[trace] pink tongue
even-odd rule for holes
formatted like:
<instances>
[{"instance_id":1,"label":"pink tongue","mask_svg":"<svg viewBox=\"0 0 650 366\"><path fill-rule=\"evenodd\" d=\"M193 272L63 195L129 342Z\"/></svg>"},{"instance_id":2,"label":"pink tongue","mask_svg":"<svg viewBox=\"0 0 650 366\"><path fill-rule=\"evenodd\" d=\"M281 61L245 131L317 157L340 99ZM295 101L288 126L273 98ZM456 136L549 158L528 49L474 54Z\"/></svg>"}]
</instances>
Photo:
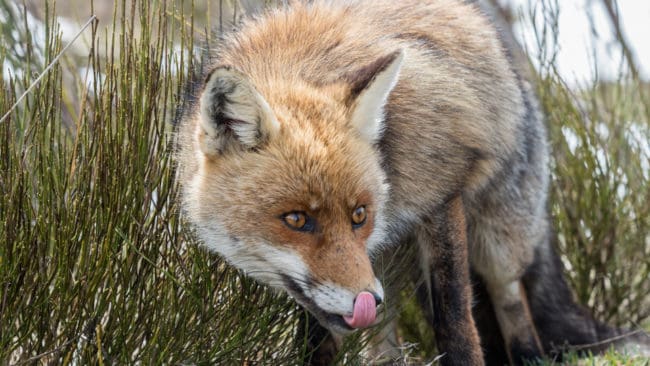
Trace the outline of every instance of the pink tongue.
<instances>
[{"instance_id":1,"label":"pink tongue","mask_svg":"<svg viewBox=\"0 0 650 366\"><path fill-rule=\"evenodd\" d=\"M365 291L358 294L354 303L353 315L352 317L344 316L343 318L350 327L355 328L364 328L372 325L376 317L376 304L374 296L370 293Z\"/></svg>"}]
</instances>

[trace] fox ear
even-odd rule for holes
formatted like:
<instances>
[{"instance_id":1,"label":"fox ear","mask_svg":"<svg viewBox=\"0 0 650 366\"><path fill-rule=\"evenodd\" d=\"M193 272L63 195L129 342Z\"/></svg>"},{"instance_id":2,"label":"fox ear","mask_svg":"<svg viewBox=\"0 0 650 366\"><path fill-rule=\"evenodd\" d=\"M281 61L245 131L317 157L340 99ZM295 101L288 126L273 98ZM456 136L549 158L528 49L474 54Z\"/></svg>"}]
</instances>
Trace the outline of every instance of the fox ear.
<instances>
[{"instance_id":1,"label":"fox ear","mask_svg":"<svg viewBox=\"0 0 650 366\"><path fill-rule=\"evenodd\" d=\"M352 114L351 121L353 126L357 128L362 137L370 143L376 143L381 137L384 126L384 107L391 92L397 83L404 55L401 49L380 58L346 77L351 86L350 95L350 100L352 104Z\"/></svg>"},{"instance_id":2,"label":"fox ear","mask_svg":"<svg viewBox=\"0 0 650 366\"><path fill-rule=\"evenodd\" d=\"M268 104L250 82L246 76L226 66L222 66L214 69L208 77L205 84L205 88L200 98L200 126L198 134L200 147L203 152L210 155L220 153L232 147L248 149L257 147L279 129L279 124Z\"/></svg>"}]
</instances>

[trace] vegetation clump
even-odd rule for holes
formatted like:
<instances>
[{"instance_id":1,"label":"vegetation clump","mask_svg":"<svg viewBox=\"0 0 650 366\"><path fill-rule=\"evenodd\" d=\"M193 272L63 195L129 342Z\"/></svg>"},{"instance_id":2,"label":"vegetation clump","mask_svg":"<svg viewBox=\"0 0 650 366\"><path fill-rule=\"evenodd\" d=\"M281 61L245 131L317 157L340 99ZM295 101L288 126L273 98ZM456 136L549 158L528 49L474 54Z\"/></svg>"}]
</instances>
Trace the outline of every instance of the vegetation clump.
<instances>
[{"instance_id":1,"label":"vegetation clump","mask_svg":"<svg viewBox=\"0 0 650 366\"><path fill-rule=\"evenodd\" d=\"M83 46L65 54L0 125L0 364L69 363L90 364L117 363L240 363L297 364L308 355L299 319L304 313L292 300L243 276L197 245L179 210L174 177L172 120L182 100L186 83L209 51L201 39L214 37L204 29L223 28L226 16L237 20L244 8L236 2L219 1L210 9L199 9L181 2L115 0L112 16L93 23L78 42ZM558 232L558 242L569 278L580 302L588 306L599 319L618 325L637 327L650 319L650 166L650 107L649 88L633 73L622 73L620 79L575 90L566 86L548 55L538 71L537 90L548 121L553 149L553 184L551 208ZM0 80L0 114L4 115L43 70L65 47L54 2L47 2L42 14L31 13L22 6L0 0ZM405 359L436 354L417 346L431 344L430 339L418 339L418 312L407 305L401 330L404 340L417 345L404 348ZM346 344L338 360L361 364L359 335ZM199 22L199 14L212 14L221 23Z\"/></svg>"}]
</instances>

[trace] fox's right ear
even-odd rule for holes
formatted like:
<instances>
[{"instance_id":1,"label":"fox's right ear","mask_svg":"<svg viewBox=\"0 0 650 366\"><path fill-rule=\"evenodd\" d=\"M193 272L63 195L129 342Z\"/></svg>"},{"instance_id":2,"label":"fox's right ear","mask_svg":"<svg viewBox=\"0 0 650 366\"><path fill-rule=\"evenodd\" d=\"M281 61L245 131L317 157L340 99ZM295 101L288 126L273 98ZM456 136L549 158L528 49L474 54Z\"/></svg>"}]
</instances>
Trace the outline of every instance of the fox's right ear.
<instances>
[{"instance_id":1,"label":"fox's right ear","mask_svg":"<svg viewBox=\"0 0 650 366\"><path fill-rule=\"evenodd\" d=\"M250 149L258 146L279 130L279 123L266 101L250 82L246 76L227 66L221 66L214 69L207 78L204 90L200 98L200 126L198 130L198 139L201 150L206 154L213 155L223 152L231 148L239 148Z\"/></svg>"},{"instance_id":2,"label":"fox's right ear","mask_svg":"<svg viewBox=\"0 0 650 366\"><path fill-rule=\"evenodd\" d=\"M384 108L391 92L398 82L400 71L404 57L404 51L400 49L382 57L350 74L346 78L350 85L349 103L351 103L352 111L351 122L363 138L370 143L376 143L381 137L384 127Z\"/></svg>"}]
</instances>

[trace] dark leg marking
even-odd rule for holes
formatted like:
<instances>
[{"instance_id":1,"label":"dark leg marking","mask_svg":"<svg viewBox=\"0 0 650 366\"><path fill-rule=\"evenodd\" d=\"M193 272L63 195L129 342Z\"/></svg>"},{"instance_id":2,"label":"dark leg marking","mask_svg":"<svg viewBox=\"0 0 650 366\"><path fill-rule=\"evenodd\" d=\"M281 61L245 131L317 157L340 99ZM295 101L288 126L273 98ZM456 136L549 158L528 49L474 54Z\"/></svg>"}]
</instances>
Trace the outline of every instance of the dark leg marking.
<instances>
[{"instance_id":1,"label":"dark leg marking","mask_svg":"<svg viewBox=\"0 0 650 366\"><path fill-rule=\"evenodd\" d=\"M483 365L484 363L477 330L475 326L471 311L472 294L471 294L465 217L461 196L456 196L439 208L423 221L422 229L419 235L420 246L429 245L428 251L431 268L431 289L421 285L418 291L418 298L422 306L433 310L433 317L429 319L433 326L439 351L444 354L440 361L442 365Z\"/></svg>"}]
</instances>

